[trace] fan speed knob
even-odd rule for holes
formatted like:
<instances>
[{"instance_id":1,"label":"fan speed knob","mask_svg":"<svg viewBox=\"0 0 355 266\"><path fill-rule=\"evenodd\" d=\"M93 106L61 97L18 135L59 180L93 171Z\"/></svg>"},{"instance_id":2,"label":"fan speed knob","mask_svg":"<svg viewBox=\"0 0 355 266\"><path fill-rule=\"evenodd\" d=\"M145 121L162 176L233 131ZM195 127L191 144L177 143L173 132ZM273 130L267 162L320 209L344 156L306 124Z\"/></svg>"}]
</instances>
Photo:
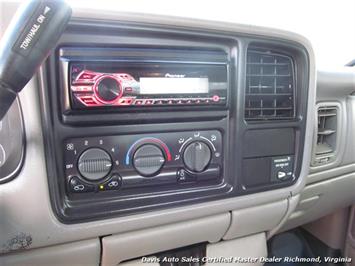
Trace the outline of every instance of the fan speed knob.
<instances>
[{"instance_id":1,"label":"fan speed knob","mask_svg":"<svg viewBox=\"0 0 355 266\"><path fill-rule=\"evenodd\" d=\"M101 149L97 148L89 148L80 155L78 162L78 168L81 175L87 179L93 181L99 180L103 178L110 172L112 165L112 161L110 155L105 151Z\"/></svg>"}]
</instances>

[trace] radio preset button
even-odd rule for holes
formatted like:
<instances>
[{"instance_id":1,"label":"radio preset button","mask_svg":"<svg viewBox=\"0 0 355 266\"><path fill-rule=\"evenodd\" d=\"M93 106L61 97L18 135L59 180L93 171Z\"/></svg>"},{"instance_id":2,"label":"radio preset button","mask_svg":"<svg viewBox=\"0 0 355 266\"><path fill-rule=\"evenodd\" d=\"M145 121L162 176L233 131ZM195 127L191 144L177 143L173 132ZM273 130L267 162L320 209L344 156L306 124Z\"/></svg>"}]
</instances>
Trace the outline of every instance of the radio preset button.
<instances>
[{"instance_id":1,"label":"radio preset button","mask_svg":"<svg viewBox=\"0 0 355 266\"><path fill-rule=\"evenodd\" d=\"M143 105L144 103L144 101L142 100L137 100L133 103L136 105Z\"/></svg>"},{"instance_id":2,"label":"radio preset button","mask_svg":"<svg viewBox=\"0 0 355 266\"><path fill-rule=\"evenodd\" d=\"M133 88L131 87L127 87L124 89L126 93L131 93L133 90Z\"/></svg>"},{"instance_id":3,"label":"radio preset button","mask_svg":"<svg viewBox=\"0 0 355 266\"><path fill-rule=\"evenodd\" d=\"M157 174L163 166L165 162L165 158L163 153L162 150L155 145L153 144L144 144L135 151L133 158L133 165L135 169L140 175L145 176L153 176Z\"/></svg>"},{"instance_id":4,"label":"radio preset button","mask_svg":"<svg viewBox=\"0 0 355 266\"><path fill-rule=\"evenodd\" d=\"M73 92L90 92L92 91L92 87L90 86L72 86L71 89Z\"/></svg>"},{"instance_id":5,"label":"radio preset button","mask_svg":"<svg viewBox=\"0 0 355 266\"><path fill-rule=\"evenodd\" d=\"M84 71L84 73L80 75L78 79L91 80L95 78L96 74L86 73Z\"/></svg>"},{"instance_id":6,"label":"radio preset button","mask_svg":"<svg viewBox=\"0 0 355 266\"><path fill-rule=\"evenodd\" d=\"M201 141L194 141L187 146L184 151L183 158L184 163L187 168L191 171L196 172L200 172L204 171L209 164L212 156L211 150L207 144Z\"/></svg>"},{"instance_id":7,"label":"radio preset button","mask_svg":"<svg viewBox=\"0 0 355 266\"><path fill-rule=\"evenodd\" d=\"M78 162L78 168L81 175L87 179L95 181L103 178L110 172L112 165L112 161L110 155L105 151L101 149L97 148L89 148L80 155Z\"/></svg>"},{"instance_id":8,"label":"radio preset button","mask_svg":"<svg viewBox=\"0 0 355 266\"><path fill-rule=\"evenodd\" d=\"M145 101L146 106L147 105L149 105L153 104L153 100L149 100L151 99Z\"/></svg>"}]
</instances>

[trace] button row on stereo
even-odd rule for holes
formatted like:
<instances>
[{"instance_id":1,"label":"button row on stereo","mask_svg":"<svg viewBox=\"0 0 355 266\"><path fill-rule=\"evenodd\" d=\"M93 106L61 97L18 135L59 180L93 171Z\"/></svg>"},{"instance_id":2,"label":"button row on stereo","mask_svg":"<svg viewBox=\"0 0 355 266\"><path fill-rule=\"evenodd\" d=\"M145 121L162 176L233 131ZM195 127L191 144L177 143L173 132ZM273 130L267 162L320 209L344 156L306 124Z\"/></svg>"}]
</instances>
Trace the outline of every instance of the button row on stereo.
<instances>
[{"instance_id":1,"label":"button row on stereo","mask_svg":"<svg viewBox=\"0 0 355 266\"><path fill-rule=\"evenodd\" d=\"M189 98L167 99L135 99L132 97L123 97L118 100L114 105L134 105L138 106L161 105L187 105L212 104L216 104L225 101L226 97L220 97L217 95L209 98ZM95 96L93 95L77 95L78 98L87 105L100 105ZM80 86L74 87L73 85L72 90L76 92L88 92L92 89L86 86Z\"/></svg>"},{"instance_id":2,"label":"button row on stereo","mask_svg":"<svg viewBox=\"0 0 355 266\"><path fill-rule=\"evenodd\" d=\"M85 86L86 85L80 85L76 86L71 86L71 90L74 92L92 92L93 90L93 86L89 85Z\"/></svg>"},{"instance_id":3,"label":"button row on stereo","mask_svg":"<svg viewBox=\"0 0 355 266\"><path fill-rule=\"evenodd\" d=\"M141 99L135 100L133 104L136 105L161 105L190 104L201 104L212 103L216 103L220 102L226 98L222 97L220 97L216 95L210 98L196 98L170 99Z\"/></svg>"}]
</instances>

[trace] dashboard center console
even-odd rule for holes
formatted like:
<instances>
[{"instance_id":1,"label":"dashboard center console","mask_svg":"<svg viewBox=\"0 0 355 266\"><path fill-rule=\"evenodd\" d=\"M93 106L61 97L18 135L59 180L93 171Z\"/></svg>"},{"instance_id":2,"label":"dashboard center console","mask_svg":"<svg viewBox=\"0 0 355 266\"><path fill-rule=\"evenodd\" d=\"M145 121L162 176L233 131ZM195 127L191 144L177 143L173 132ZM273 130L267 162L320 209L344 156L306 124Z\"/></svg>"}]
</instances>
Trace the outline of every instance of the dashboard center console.
<instances>
[{"instance_id":1,"label":"dashboard center console","mask_svg":"<svg viewBox=\"0 0 355 266\"><path fill-rule=\"evenodd\" d=\"M50 194L53 207L59 219L65 223L72 223L208 201L232 197L290 186L296 182L300 174L305 134L308 87L308 59L305 49L298 44L284 40L269 41L255 36L241 36L218 32L196 32L172 28L169 32L156 26L100 23L92 24L88 21L74 20L43 67L40 75L42 104Z\"/></svg>"}]
</instances>

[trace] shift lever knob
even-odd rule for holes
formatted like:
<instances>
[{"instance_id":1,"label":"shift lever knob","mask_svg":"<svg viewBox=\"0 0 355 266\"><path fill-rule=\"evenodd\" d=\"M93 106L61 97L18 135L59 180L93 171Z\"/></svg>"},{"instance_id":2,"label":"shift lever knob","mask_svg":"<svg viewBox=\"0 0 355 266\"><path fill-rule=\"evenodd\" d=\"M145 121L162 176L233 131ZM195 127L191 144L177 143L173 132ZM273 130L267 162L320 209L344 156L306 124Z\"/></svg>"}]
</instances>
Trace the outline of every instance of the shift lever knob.
<instances>
[{"instance_id":1,"label":"shift lever knob","mask_svg":"<svg viewBox=\"0 0 355 266\"><path fill-rule=\"evenodd\" d=\"M56 44L67 25L71 15L71 9L65 1L57 0L31 0L21 6L6 31L0 43L0 121L16 98L17 93L21 91L32 77L40 65L46 58L50 51Z\"/></svg>"}]
</instances>

